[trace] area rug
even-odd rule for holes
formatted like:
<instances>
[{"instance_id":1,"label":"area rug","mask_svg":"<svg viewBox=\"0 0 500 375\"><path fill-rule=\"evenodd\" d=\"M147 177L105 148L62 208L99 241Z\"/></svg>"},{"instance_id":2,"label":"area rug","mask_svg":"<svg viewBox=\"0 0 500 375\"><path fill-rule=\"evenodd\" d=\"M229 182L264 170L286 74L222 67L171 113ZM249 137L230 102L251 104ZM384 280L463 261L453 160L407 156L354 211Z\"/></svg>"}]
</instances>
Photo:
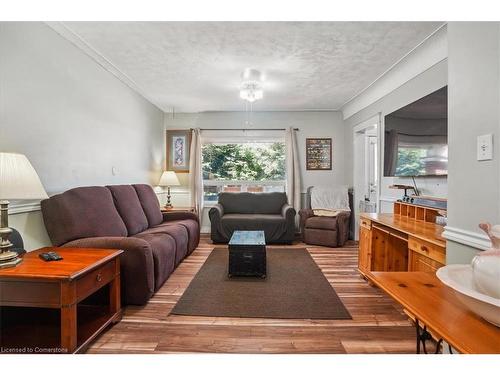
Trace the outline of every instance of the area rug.
<instances>
[{"instance_id":1,"label":"area rug","mask_svg":"<svg viewBox=\"0 0 500 375\"><path fill-rule=\"evenodd\" d=\"M211 253L170 314L183 315L224 317L259 318L314 319L351 319L350 315L338 296L306 249L285 249L275 248L267 249L267 276L264 280L260 278L238 277L228 278L228 250L224 248L216 248Z\"/></svg>"}]
</instances>

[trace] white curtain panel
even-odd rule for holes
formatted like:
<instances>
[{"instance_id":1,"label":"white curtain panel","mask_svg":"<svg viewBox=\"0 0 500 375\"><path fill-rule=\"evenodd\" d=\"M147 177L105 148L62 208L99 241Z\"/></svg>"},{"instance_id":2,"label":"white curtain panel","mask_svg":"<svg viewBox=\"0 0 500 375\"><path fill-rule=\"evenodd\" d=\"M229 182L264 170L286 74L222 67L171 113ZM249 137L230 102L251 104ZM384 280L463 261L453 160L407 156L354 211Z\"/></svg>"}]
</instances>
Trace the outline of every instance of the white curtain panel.
<instances>
[{"instance_id":1,"label":"white curtain panel","mask_svg":"<svg viewBox=\"0 0 500 375\"><path fill-rule=\"evenodd\" d=\"M192 130L191 137L190 160L190 175L189 182L191 199L192 205L195 209L201 221L203 212L203 184L202 167L201 132L199 128L197 128Z\"/></svg>"},{"instance_id":2,"label":"white curtain panel","mask_svg":"<svg viewBox=\"0 0 500 375\"><path fill-rule=\"evenodd\" d=\"M285 135L286 157L286 191L289 204L294 207L297 212L300 210L301 202L300 203L301 196L300 167L298 157L298 152L296 135L296 131L291 127L286 130Z\"/></svg>"}]
</instances>

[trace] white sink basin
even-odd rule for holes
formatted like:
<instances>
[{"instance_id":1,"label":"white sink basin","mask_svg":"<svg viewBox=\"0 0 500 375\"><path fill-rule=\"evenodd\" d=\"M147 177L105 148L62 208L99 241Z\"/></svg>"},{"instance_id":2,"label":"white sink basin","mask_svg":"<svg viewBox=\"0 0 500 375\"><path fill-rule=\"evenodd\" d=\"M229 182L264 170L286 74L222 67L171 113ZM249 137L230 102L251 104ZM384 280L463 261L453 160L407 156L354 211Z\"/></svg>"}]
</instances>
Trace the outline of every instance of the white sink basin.
<instances>
[{"instance_id":1,"label":"white sink basin","mask_svg":"<svg viewBox=\"0 0 500 375\"><path fill-rule=\"evenodd\" d=\"M470 265L449 265L441 268L436 272L437 277L446 285L452 288L455 292L460 301L472 311L494 325L500 327L500 299L494 298L479 292L475 289L473 281L472 268Z\"/></svg>"}]
</instances>

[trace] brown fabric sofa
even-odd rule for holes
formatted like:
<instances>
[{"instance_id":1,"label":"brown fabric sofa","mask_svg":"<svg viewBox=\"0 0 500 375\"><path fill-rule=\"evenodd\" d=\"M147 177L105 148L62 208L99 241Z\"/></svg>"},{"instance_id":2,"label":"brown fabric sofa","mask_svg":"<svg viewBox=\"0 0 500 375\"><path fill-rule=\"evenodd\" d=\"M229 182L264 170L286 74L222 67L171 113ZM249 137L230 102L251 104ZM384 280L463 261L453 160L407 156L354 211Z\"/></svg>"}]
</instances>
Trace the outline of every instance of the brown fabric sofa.
<instances>
[{"instance_id":1,"label":"brown fabric sofa","mask_svg":"<svg viewBox=\"0 0 500 375\"><path fill-rule=\"evenodd\" d=\"M198 218L195 214L184 212L162 213L157 197L150 185L137 184L135 185L118 185L102 187L96 186L75 188L54 196L41 202L43 218L49 236L54 246L122 249L124 252L121 256L121 272L122 300L124 304L145 304L163 284L179 263L197 247L200 237L200 227Z\"/></svg>"},{"instance_id":2,"label":"brown fabric sofa","mask_svg":"<svg viewBox=\"0 0 500 375\"><path fill-rule=\"evenodd\" d=\"M315 216L313 211L310 207L310 191L312 187L309 187L307 193L306 204L307 208L299 210L300 222L300 230L303 241L307 244L331 247L338 247L343 246L348 239L350 234L350 228L353 216L353 196L351 190L349 193L349 205L352 212L341 212L335 217L329 217Z\"/></svg>"},{"instance_id":3,"label":"brown fabric sofa","mask_svg":"<svg viewBox=\"0 0 500 375\"><path fill-rule=\"evenodd\" d=\"M214 243L228 243L234 230L263 230L265 234L266 243L292 243L294 239L296 211L292 206L288 205L286 193L275 192L269 193L233 193L225 192L219 194L218 204L211 208L209 212L209 216L211 223L211 238Z\"/></svg>"}]
</instances>

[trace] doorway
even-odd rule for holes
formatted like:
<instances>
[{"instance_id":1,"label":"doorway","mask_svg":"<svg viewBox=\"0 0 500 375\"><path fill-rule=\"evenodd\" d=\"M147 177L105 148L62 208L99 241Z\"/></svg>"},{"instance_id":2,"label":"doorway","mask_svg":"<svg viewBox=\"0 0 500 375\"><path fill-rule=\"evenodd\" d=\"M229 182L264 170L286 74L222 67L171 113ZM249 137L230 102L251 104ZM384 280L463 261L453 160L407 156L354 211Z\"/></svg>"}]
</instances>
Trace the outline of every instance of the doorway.
<instances>
[{"instance_id":1,"label":"doorway","mask_svg":"<svg viewBox=\"0 0 500 375\"><path fill-rule=\"evenodd\" d=\"M355 239L358 240L359 232L359 214L362 212L378 212L379 200L379 176L380 144L379 140L380 116L378 115L354 127L353 132L354 162L354 170L353 174L354 180L354 199L355 221Z\"/></svg>"}]
</instances>

